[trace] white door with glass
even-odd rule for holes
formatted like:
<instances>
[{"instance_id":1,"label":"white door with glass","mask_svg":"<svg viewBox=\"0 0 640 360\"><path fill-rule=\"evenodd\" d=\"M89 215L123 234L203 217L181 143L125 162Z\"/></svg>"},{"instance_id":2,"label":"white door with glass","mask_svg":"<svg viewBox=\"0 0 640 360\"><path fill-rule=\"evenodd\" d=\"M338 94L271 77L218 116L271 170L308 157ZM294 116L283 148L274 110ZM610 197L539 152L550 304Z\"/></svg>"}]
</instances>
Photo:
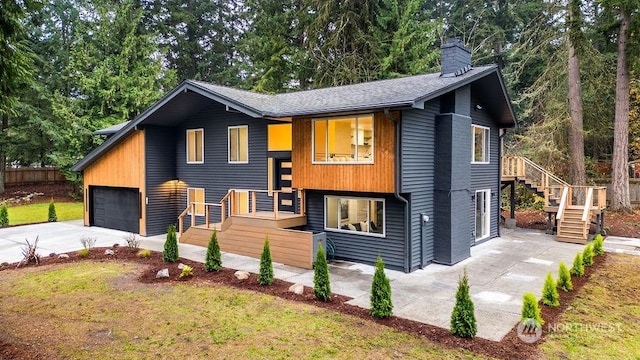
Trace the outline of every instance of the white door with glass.
<instances>
[{"instance_id":1,"label":"white door with glass","mask_svg":"<svg viewBox=\"0 0 640 360\"><path fill-rule=\"evenodd\" d=\"M489 237L490 233L490 202L491 195L490 190L478 190L475 194L475 240L477 241Z\"/></svg>"}]
</instances>

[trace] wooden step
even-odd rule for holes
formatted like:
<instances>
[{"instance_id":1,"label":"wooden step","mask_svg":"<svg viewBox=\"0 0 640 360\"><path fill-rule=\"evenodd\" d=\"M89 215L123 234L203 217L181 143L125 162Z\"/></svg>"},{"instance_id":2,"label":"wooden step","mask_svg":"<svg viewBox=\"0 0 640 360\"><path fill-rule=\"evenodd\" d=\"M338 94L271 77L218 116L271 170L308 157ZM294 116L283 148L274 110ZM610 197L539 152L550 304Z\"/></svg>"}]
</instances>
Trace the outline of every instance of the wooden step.
<instances>
[{"instance_id":1,"label":"wooden step","mask_svg":"<svg viewBox=\"0 0 640 360\"><path fill-rule=\"evenodd\" d=\"M571 236L561 235L559 234L555 236L557 241L573 243L582 244L586 244L587 240L588 239L576 236Z\"/></svg>"}]
</instances>

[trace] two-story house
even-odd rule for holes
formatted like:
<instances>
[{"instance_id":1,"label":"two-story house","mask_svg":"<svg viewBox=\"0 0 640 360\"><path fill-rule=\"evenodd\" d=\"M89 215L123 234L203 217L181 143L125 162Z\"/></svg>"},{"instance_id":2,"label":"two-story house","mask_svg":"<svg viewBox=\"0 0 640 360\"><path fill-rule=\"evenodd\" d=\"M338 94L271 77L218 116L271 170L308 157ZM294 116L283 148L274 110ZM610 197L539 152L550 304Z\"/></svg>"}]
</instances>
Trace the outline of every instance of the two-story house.
<instances>
[{"instance_id":1,"label":"two-story house","mask_svg":"<svg viewBox=\"0 0 640 360\"><path fill-rule=\"evenodd\" d=\"M499 235L501 137L503 129L515 126L515 118L499 69L495 66L471 67L471 53L455 40L442 46L442 72L344 86L273 95L261 94L190 80L179 85L134 120L100 132L109 136L106 141L72 168L84 174L85 225L115 228L147 236L165 233L168 225L180 223L181 241L205 245L215 226L223 250L258 257L265 237L269 236L275 261L309 268L313 262L313 241L325 237L329 239L336 258L372 264L380 254L389 268L410 272L434 262L454 264L470 256L470 246Z\"/></svg>"}]
</instances>

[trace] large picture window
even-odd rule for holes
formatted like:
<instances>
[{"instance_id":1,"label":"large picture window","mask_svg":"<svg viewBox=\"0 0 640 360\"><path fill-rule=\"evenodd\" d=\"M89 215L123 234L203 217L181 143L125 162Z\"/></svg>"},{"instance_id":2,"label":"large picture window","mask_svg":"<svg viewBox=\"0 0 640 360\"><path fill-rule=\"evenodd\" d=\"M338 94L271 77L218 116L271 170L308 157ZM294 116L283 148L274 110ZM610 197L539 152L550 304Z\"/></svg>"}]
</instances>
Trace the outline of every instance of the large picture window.
<instances>
[{"instance_id":1,"label":"large picture window","mask_svg":"<svg viewBox=\"0 0 640 360\"><path fill-rule=\"evenodd\" d=\"M194 163L196 164L200 163L204 163L204 129L190 129L186 131L187 137L186 141L187 147L187 163L190 164Z\"/></svg>"},{"instance_id":2,"label":"large picture window","mask_svg":"<svg viewBox=\"0 0 640 360\"><path fill-rule=\"evenodd\" d=\"M374 151L374 119L372 114L335 118L314 119L312 128L313 144L313 152L312 157L313 163L353 163L372 164L374 161L373 157Z\"/></svg>"},{"instance_id":3,"label":"large picture window","mask_svg":"<svg viewBox=\"0 0 640 360\"><path fill-rule=\"evenodd\" d=\"M203 188L187 188L187 206L191 206L192 203L195 203L195 215L200 216L205 216L205 193ZM191 214L190 210L187 214Z\"/></svg>"},{"instance_id":4,"label":"large picture window","mask_svg":"<svg viewBox=\"0 0 640 360\"><path fill-rule=\"evenodd\" d=\"M353 198L329 196L325 196L325 230L345 232L351 232L366 235L378 236L383 237L385 234L385 203L383 199Z\"/></svg>"},{"instance_id":5,"label":"large picture window","mask_svg":"<svg viewBox=\"0 0 640 360\"><path fill-rule=\"evenodd\" d=\"M248 126L244 125L245 126L233 126L228 128L228 159L229 163L248 163L248 155L249 151L248 146Z\"/></svg>"},{"instance_id":6,"label":"large picture window","mask_svg":"<svg viewBox=\"0 0 640 360\"><path fill-rule=\"evenodd\" d=\"M489 163L489 142L490 136L489 128L476 125L472 125L472 163Z\"/></svg>"}]
</instances>

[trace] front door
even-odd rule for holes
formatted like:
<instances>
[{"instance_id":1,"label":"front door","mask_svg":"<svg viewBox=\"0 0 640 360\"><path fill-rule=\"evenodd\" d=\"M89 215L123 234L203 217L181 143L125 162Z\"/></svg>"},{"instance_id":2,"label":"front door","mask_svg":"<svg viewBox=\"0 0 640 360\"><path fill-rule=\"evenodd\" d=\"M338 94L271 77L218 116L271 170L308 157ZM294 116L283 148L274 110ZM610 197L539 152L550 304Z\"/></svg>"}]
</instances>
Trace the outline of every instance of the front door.
<instances>
[{"instance_id":1,"label":"front door","mask_svg":"<svg viewBox=\"0 0 640 360\"><path fill-rule=\"evenodd\" d=\"M282 190L279 194L279 210L281 211L294 212L294 199L295 199L292 187L292 170L291 172L292 164L291 159L276 159L276 172L275 190Z\"/></svg>"}]
</instances>

